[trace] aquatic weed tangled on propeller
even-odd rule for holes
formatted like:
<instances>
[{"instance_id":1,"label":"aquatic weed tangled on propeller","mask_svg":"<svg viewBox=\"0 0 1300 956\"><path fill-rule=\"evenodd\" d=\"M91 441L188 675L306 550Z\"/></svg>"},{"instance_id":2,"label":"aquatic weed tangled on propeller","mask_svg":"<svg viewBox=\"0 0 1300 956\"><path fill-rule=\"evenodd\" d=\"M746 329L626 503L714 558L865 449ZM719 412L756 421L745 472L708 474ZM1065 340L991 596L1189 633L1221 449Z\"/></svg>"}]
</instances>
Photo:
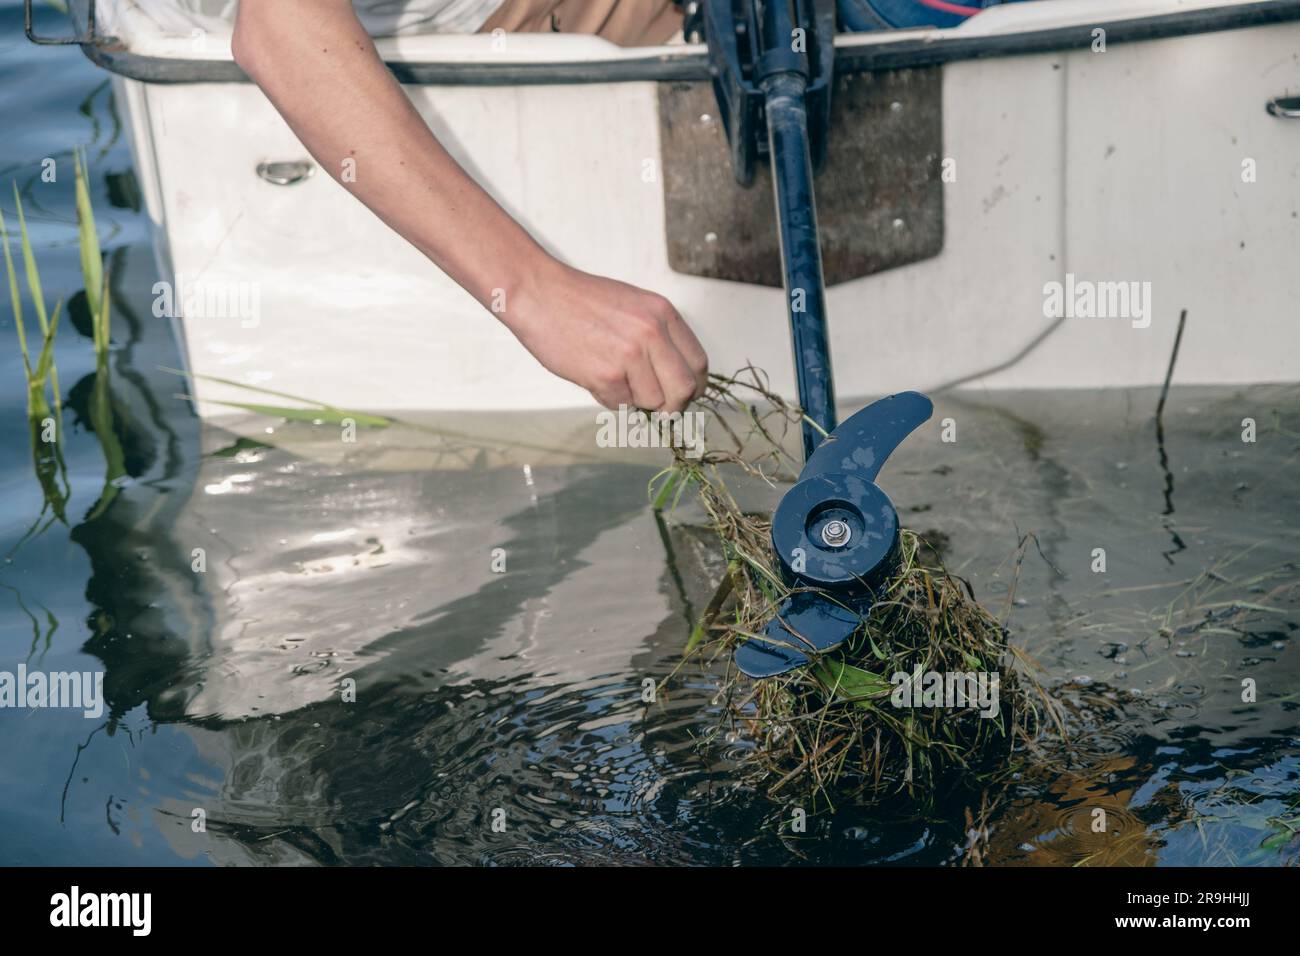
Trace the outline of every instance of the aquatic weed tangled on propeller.
<instances>
[{"instance_id":1,"label":"aquatic weed tangled on propeller","mask_svg":"<svg viewBox=\"0 0 1300 956\"><path fill-rule=\"evenodd\" d=\"M727 485L723 473L745 474L774 485L795 480L801 464L784 449L785 439L806 421L799 410L772 393L762 372L750 367L731 377L713 375L701 405L730 447L707 446L696 458L674 448L675 463L651 481L651 497L658 510L677 504L688 487L693 488L727 559L723 579L689 638L676 674L691 663L723 668L717 700L725 705L714 736L728 729L748 741L745 760L754 784L773 796L805 791L831 804L840 797L869 803L899 792L924 802L956 784L981 785L1006 776L1019 762L1020 755L1051 729L1064 736L1061 709L1032 675L1033 665L1010 644L1007 628L977 601L969 583L945 571L941 560L914 531L899 529L897 567L876 589L870 609L849 618L847 640L825 653L803 650L807 663L752 681L731 660L738 646L768 641L763 630L801 592L837 603L835 596L788 584L773 551L770 517L745 512Z\"/></svg>"}]
</instances>

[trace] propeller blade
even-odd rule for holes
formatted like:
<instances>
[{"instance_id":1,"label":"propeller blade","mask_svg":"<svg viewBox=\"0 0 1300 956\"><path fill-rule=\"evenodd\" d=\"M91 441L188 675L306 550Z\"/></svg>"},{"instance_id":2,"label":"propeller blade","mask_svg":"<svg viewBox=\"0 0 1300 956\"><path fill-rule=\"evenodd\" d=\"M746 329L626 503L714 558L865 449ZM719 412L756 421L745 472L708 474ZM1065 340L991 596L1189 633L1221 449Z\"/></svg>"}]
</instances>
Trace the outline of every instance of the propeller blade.
<instances>
[{"instance_id":1,"label":"propeller blade","mask_svg":"<svg viewBox=\"0 0 1300 956\"><path fill-rule=\"evenodd\" d=\"M736 648L734 659L741 672L752 678L764 678L778 675L808 664L812 653L822 653L834 649L850 637L861 621L860 615L812 592L796 592L782 602L775 617L764 627L763 636L768 640L752 639Z\"/></svg>"},{"instance_id":2,"label":"propeller blade","mask_svg":"<svg viewBox=\"0 0 1300 956\"><path fill-rule=\"evenodd\" d=\"M833 430L808 459L800 476L801 480L829 473L841 473L874 482L883 464L908 435L932 416L933 408L932 400L919 393L907 390L872 403L851 416Z\"/></svg>"}]
</instances>

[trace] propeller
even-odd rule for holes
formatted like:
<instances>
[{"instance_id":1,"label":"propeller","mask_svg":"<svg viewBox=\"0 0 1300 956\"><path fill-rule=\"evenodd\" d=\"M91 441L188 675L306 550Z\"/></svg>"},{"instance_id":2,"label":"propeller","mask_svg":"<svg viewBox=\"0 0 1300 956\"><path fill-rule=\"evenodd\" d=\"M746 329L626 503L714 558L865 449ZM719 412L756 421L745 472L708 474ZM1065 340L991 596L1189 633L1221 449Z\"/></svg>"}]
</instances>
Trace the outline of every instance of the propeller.
<instances>
[{"instance_id":1,"label":"propeller","mask_svg":"<svg viewBox=\"0 0 1300 956\"><path fill-rule=\"evenodd\" d=\"M926 396L910 391L889 396L863 408L835 428L810 454L796 484L784 495L773 516L771 536L783 580L795 590L781 604L761 634L740 645L735 652L736 666L753 679L775 676L810 663L811 657L837 648L852 635L872 605L877 589L892 577L900 560L899 524L895 507L874 481L884 463L908 435L932 416L933 404Z\"/></svg>"}]
</instances>

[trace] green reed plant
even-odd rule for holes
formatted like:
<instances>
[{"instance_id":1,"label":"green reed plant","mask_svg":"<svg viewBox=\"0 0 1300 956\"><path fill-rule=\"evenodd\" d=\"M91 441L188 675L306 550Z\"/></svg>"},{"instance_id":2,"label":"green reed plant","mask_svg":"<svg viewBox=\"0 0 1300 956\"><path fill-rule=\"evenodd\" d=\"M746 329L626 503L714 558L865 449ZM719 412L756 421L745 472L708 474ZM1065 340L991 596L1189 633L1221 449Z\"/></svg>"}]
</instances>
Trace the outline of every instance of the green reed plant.
<instances>
[{"instance_id":1,"label":"green reed plant","mask_svg":"<svg viewBox=\"0 0 1300 956\"><path fill-rule=\"evenodd\" d=\"M48 311L38 265L32 245L22 198L16 182L12 185L18 226L17 242L21 256L27 294L31 299L40 334L40 348L33 362L23 310L23 291L12 252L8 225L0 211L0 243L3 249L10 300L27 389L27 408L34 468L45 499L42 511L18 545L43 529L42 520L48 511L51 516L45 527L55 520L66 524L66 508L71 492L62 451L63 427L62 394L54 352L63 304L61 299ZM91 520L103 513L118 492L118 479L126 474L124 451L115 429L109 360L111 332L109 286L91 203L86 161L79 151L74 153L74 188L78 227L78 246L91 327L96 369L88 406L88 421L106 461L105 487L85 520Z\"/></svg>"},{"instance_id":2,"label":"green reed plant","mask_svg":"<svg viewBox=\"0 0 1300 956\"><path fill-rule=\"evenodd\" d=\"M59 443L62 431L62 411L61 394L53 349L63 304L57 301L52 312L47 310L39 273L32 248L21 197L14 183L14 194L19 231L18 239L28 293L31 297L39 328L41 345L34 363L29 347L24 316L22 291L12 253L8 225L0 212L0 244L3 248L10 299L25 378L28 422L34 469L44 497L44 507L23 540L36 531L47 511L51 513L50 522L58 521L66 524L66 506L70 493L65 465Z\"/></svg>"}]
</instances>

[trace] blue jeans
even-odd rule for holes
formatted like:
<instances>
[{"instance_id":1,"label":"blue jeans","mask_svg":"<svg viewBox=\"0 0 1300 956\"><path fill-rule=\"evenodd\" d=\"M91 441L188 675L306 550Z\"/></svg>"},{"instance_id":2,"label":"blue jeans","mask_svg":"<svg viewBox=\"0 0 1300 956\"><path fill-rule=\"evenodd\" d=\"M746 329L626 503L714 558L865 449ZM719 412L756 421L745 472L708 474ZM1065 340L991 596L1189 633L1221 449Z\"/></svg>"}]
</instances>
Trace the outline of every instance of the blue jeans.
<instances>
[{"instance_id":1,"label":"blue jeans","mask_svg":"<svg viewBox=\"0 0 1300 956\"><path fill-rule=\"evenodd\" d=\"M928 26L944 28L958 25L974 13L984 8L1015 0L936 0L942 5L959 8L953 11L928 6L918 0L836 0L843 29L856 32L896 28ZM971 11L970 15L958 11L963 8Z\"/></svg>"}]
</instances>

